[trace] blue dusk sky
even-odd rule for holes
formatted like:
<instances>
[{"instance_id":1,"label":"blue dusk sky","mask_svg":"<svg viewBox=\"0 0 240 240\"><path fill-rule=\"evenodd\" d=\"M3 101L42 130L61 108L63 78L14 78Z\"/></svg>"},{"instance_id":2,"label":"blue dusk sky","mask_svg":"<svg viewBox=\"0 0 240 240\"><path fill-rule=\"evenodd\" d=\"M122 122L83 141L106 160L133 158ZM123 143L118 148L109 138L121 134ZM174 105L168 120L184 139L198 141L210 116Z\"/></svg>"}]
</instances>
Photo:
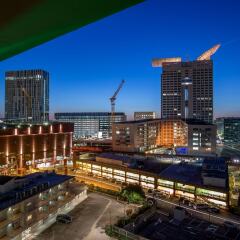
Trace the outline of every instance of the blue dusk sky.
<instances>
[{"instance_id":1,"label":"blue dusk sky","mask_svg":"<svg viewBox=\"0 0 240 240\"><path fill-rule=\"evenodd\" d=\"M185 60L191 60L196 58L203 52L219 42L223 45L213 57L214 63L214 116L240 116L240 0L164 0L146 0L145 2L96 22L78 30L70 33L11 58L0 63L0 113L4 114L4 96L5 92L4 73L8 70L35 69L43 69L50 72L50 113L68 111L110 111L110 104L109 99L124 77L126 82L116 101L116 111L125 111L130 117L134 111L155 111L160 114L160 80L161 68L151 68L151 58L180 56Z\"/></svg>"}]
</instances>

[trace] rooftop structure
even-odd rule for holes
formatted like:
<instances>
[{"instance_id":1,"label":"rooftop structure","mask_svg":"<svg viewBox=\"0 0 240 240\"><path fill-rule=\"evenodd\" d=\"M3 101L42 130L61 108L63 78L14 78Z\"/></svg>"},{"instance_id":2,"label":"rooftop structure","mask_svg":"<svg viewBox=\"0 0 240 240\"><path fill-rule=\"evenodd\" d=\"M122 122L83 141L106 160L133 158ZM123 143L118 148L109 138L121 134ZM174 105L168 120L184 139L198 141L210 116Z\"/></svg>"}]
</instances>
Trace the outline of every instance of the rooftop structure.
<instances>
[{"instance_id":1,"label":"rooftop structure","mask_svg":"<svg viewBox=\"0 0 240 240\"><path fill-rule=\"evenodd\" d=\"M153 59L152 62L152 67L161 67L166 63L175 63L182 62L182 58L180 57L173 57L171 58L163 58ZM201 55L197 58L197 62L198 61L210 60L212 55L215 54L218 49L219 49L221 45L219 44L216 45L206 51Z\"/></svg>"},{"instance_id":2,"label":"rooftop structure","mask_svg":"<svg viewBox=\"0 0 240 240\"><path fill-rule=\"evenodd\" d=\"M175 180L175 181L191 185L191 184L201 186L202 184L201 173L202 167L197 165L189 164L183 164L179 163L181 164L172 165L167 168L160 173L159 175L164 178L167 179Z\"/></svg>"}]
</instances>

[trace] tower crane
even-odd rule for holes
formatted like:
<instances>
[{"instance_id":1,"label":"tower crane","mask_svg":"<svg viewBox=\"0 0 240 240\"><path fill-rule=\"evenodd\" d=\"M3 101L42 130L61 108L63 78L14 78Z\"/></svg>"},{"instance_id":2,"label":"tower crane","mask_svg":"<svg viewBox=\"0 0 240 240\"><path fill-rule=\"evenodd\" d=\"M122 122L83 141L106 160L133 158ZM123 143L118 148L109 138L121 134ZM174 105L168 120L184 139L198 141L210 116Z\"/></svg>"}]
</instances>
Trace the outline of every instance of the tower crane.
<instances>
[{"instance_id":1,"label":"tower crane","mask_svg":"<svg viewBox=\"0 0 240 240\"><path fill-rule=\"evenodd\" d=\"M113 120L115 114L115 102L118 94L123 86L123 85L125 82L125 80L122 80L120 84L114 94L110 99L111 105L111 119L113 123Z\"/></svg>"}]
</instances>

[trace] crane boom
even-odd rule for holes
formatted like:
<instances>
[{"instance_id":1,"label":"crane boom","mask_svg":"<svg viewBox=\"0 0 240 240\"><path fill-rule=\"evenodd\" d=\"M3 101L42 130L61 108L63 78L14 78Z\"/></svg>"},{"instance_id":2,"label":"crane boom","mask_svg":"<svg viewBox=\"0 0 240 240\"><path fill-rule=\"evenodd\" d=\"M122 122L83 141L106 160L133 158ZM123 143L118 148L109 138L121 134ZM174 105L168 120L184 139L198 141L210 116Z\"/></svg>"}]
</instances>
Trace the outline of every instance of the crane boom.
<instances>
[{"instance_id":1,"label":"crane boom","mask_svg":"<svg viewBox=\"0 0 240 240\"><path fill-rule=\"evenodd\" d=\"M123 85L125 82L125 80L122 80L118 88L115 92L114 95L110 98L111 102L112 100L116 100L116 98Z\"/></svg>"},{"instance_id":2,"label":"crane boom","mask_svg":"<svg viewBox=\"0 0 240 240\"><path fill-rule=\"evenodd\" d=\"M197 58L197 61L206 60L210 60L211 56L219 49L221 45L219 44L218 44L214 46L213 47L206 51L200 56Z\"/></svg>"},{"instance_id":3,"label":"crane boom","mask_svg":"<svg viewBox=\"0 0 240 240\"><path fill-rule=\"evenodd\" d=\"M115 101L117 97L118 94L123 86L123 85L125 82L125 80L122 80L117 89L113 95L110 99L111 105L111 123L115 122L114 121L115 107Z\"/></svg>"}]
</instances>

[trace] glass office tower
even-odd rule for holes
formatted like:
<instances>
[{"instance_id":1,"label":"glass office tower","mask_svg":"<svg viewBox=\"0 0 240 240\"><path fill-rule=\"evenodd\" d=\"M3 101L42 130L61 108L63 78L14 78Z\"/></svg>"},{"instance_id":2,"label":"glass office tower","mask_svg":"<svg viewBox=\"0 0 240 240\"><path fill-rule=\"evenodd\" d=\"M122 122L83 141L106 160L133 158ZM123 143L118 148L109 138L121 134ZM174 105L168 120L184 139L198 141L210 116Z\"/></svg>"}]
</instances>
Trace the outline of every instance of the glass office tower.
<instances>
[{"instance_id":1,"label":"glass office tower","mask_svg":"<svg viewBox=\"0 0 240 240\"><path fill-rule=\"evenodd\" d=\"M20 71L9 71L5 73L5 120L12 122L19 122L38 123L49 122L49 73L43 70L22 70Z\"/></svg>"}]
</instances>

